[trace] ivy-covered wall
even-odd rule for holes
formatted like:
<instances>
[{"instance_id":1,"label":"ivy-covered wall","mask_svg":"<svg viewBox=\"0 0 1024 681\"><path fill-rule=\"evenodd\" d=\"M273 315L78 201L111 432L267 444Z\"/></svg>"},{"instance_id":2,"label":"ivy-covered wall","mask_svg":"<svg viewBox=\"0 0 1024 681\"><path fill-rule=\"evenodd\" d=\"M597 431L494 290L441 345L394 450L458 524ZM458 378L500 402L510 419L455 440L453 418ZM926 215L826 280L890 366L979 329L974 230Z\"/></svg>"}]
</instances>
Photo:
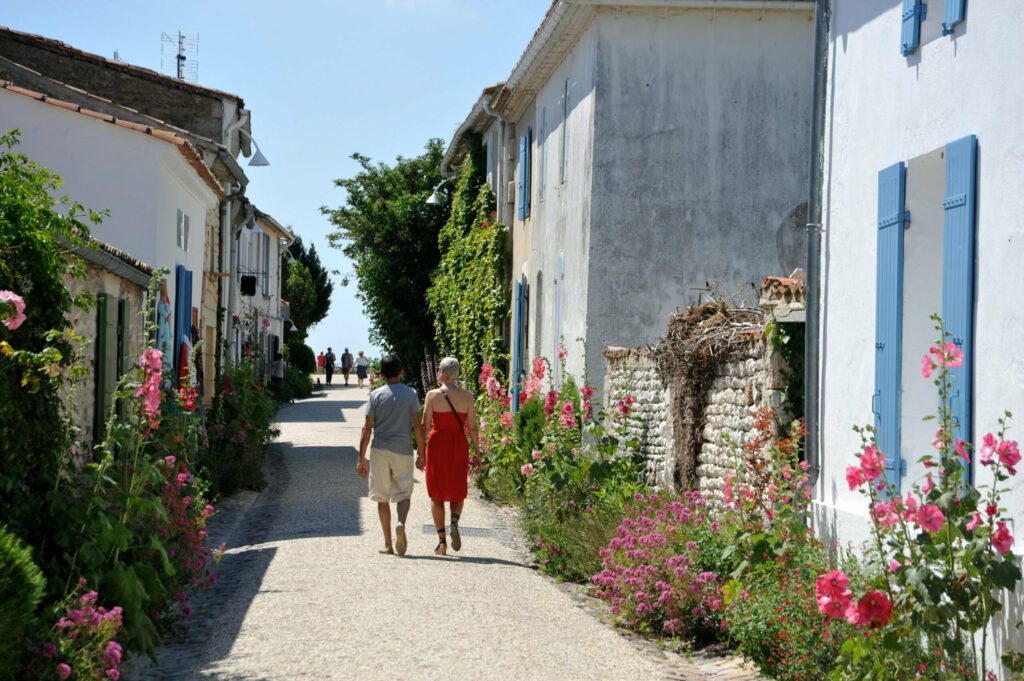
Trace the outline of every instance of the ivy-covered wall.
<instances>
[{"instance_id":1,"label":"ivy-covered wall","mask_svg":"<svg viewBox=\"0 0 1024 681\"><path fill-rule=\"evenodd\" d=\"M440 354L454 356L460 361L464 385L475 387L483 362L499 368L509 359L503 331L509 304L505 289L506 227L495 219L495 198L485 179L485 166L480 138L476 138L460 167L452 196L450 219L439 233L440 262L434 274L427 298L435 323L437 343Z\"/></svg>"}]
</instances>

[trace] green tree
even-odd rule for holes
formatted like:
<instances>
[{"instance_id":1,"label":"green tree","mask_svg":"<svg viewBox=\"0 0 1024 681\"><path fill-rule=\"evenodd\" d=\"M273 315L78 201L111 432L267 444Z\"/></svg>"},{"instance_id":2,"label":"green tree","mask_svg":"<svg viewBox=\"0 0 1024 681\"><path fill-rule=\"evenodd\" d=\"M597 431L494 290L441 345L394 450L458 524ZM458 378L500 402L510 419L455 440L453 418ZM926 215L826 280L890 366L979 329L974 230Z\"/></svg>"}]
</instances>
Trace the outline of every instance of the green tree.
<instances>
[{"instance_id":1,"label":"green tree","mask_svg":"<svg viewBox=\"0 0 1024 681\"><path fill-rule=\"evenodd\" d=\"M317 293L311 272L302 262L296 261L288 264L284 290L281 295L289 302L291 320L298 329L292 333L300 340L304 340L310 326L318 321L316 317L317 311Z\"/></svg>"},{"instance_id":2,"label":"green tree","mask_svg":"<svg viewBox=\"0 0 1024 681\"><path fill-rule=\"evenodd\" d=\"M291 262L286 261L284 267L284 284L281 296L291 304L292 320L300 330L303 338L311 327L323 320L329 312L334 286L330 279L328 270L323 266L314 244L310 244L307 248L301 237L297 237L288 250L292 258ZM297 265L307 269L309 282L312 286L313 296L300 304L303 309L296 311L296 305L299 296L292 288L291 272ZM305 282L306 278L303 274L301 281Z\"/></svg>"},{"instance_id":3,"label":"green tree","mask_svg":"<svg viewBox=\"0 0 1024 681\"><path fill-rule=\"evenodd\" d=\"M335 180L335 184L346 191L346 204L336 209L322 208L336 229L329 236L331 245L341 249L352 260L360 298L370 322L372 340L400 354L407 367L409 379L415 383L419 373L416 369L425 357L434 355L436 349L433 317L426 302L426 293L439 260L438 236L449 215L446 207L426 204L426 200L441 178L440 167L443 154L443 140L433 139L427 143L424 153L414 158L398 157L393 165L377 163L360 154L352 155L361 168L353 178Z\"/></svg>"}]
</instances>

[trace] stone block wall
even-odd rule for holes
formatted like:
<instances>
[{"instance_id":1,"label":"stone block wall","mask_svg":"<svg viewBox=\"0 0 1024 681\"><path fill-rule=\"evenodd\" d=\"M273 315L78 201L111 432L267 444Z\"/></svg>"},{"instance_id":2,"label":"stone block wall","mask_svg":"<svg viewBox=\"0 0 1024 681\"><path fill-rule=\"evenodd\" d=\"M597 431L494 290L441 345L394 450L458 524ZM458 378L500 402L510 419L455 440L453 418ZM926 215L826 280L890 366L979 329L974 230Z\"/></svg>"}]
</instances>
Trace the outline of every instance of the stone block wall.
<instances>
[{"instance_id":1,"label":"stone block wall","mask_svg":"<svg viewBox=\"0 0 1024 681\"><path fill-rule=\"evenodd\" d=\"M673 429L670 414L672 401L670 391L660 379L654 359L648 351L641 349L608 348L604 352L606 367L603 395L608 409L612 409L629 394L635 399L627 428L630 435L638 439L646 462L647 483L659 489L672 489L676 488Z\"/></svg>"}]
</instances>

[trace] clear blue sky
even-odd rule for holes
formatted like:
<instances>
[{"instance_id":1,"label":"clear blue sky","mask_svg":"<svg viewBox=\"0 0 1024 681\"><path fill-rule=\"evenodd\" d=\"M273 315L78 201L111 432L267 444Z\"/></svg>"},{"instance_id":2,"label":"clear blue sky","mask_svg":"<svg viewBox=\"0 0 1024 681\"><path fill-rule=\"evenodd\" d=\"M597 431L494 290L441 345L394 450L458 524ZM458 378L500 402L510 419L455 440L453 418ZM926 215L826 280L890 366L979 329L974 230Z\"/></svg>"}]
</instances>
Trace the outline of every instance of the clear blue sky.
<instances>
[{"instance_id":1,"label":"clear blue sky","mask_svg":"<svg viewBox=\"0 0 1024 681\"><path fill-rule=\"evenodd\" d=\"M292 2L210 2L206 0L143 3L120 0L2 0L0 24L57 39L84 50L112 58L116 49L123 61L158 70L161 65L161 33L199 32L199 84L239 94L253 113L253 134L272 166L246 169L250 179L248 194L257 205L315 245L329 269L352 272L346 257L326 243L329 225L318 209L322 205L339 206L345 199L332 180L354 174L356 165L348 157L355 151L383 161L418 154L431 136L448 140L484 88L507 77L551 3L547 0L296 0ZM368 326L353 284L343 289L337 284L329 316L310 332L310 344L318 351L329 344L378 353L368 340Z\"/></svg>"}]
</instances>

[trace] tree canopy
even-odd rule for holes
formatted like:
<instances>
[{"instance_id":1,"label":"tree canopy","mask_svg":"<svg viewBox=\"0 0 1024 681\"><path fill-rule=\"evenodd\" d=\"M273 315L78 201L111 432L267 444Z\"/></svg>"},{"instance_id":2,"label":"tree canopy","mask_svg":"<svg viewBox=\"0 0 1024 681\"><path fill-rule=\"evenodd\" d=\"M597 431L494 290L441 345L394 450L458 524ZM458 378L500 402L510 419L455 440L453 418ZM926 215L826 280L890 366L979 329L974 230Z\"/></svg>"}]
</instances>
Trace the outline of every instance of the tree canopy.
<instances>
[{"instance_id":1,"label":"tree canopy","mask_svg":"<svg viewBox=\"0 0 1024 681\"><path fill-rule=\"evenodd\" d=\"M413 383L419 374L417 368L426 356L433 356L435 351L434 319L425 301L432 275L439 262L438 234L448 218L448 208L442 205L427 205L426 200L441 179L440 168L443 155L443 140L433 139L427 143L424 153L413 158L398 157L393 165L374 163L367 156L352 154L361 167L354 177L336 180L335 184L346 191L345 204L338 208L321 208L336 229L329 236L331 245L341 249L352 261L360 298L370 322L372 339L401 356Z\"/></svg>"}]
</instances>

